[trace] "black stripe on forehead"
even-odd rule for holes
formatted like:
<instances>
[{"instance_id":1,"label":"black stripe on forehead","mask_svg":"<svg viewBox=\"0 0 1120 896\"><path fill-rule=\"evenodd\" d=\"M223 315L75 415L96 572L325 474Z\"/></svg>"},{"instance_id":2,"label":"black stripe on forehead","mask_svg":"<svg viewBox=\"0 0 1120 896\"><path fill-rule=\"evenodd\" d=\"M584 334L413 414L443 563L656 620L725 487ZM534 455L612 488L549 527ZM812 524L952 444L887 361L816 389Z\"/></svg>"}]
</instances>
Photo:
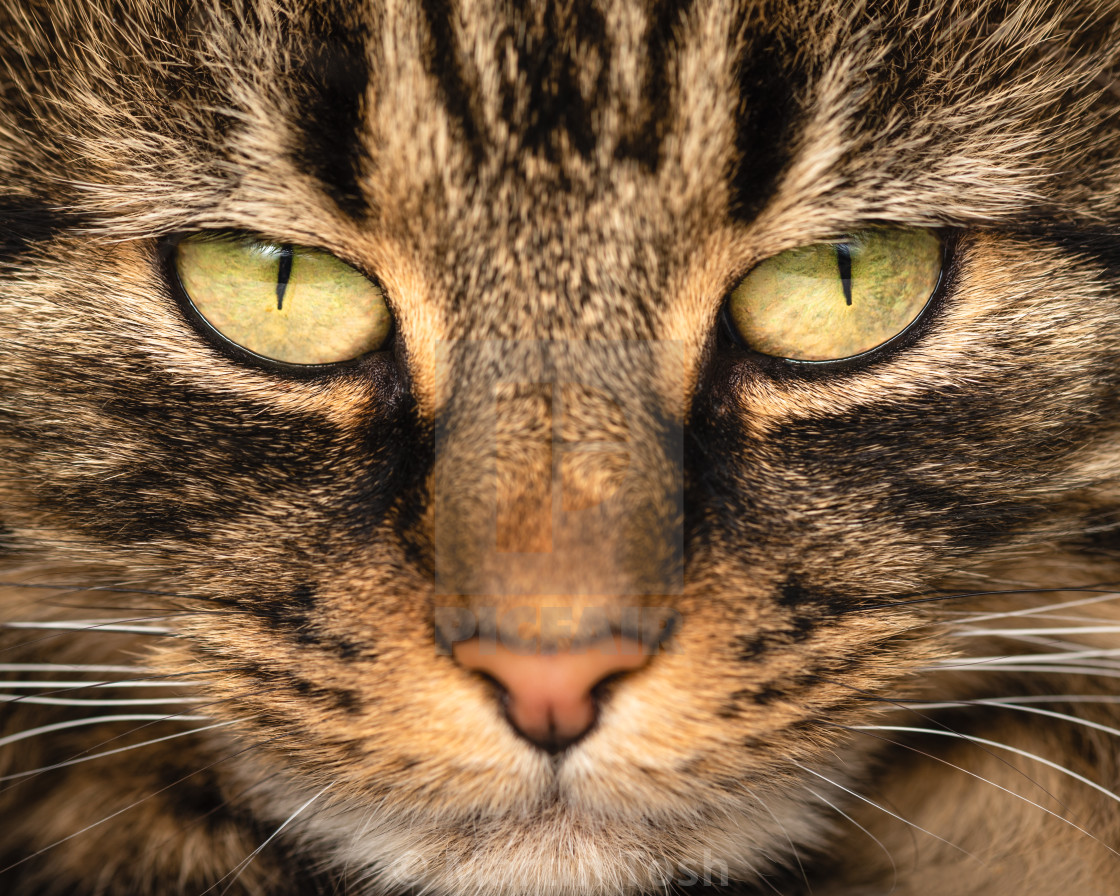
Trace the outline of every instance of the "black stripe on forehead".
<instances>
[{"instance_id":1,"label":"black stripe on forehead","mask_svg":"<svg viewBox=\"0 0 1120 896\"><path fill-rule=\"evenodd\" d=\"M366 155L362 138L364 128L365 96L370 83L369 61L367 50L369 25L340 2L292 28L304 41L295 51L293 132L298 136L293 152L295 165L316 177L326 193L342 211L358 220L369 212L360 186Z\"/></svg>"},{"instance_id":2,"label":"black stripe on forehead","mask_svg":"<svg viewBox=\"0 0 1120 896\"><path fill-rule=\"evenodd\" d=\"M753 35L740 52L736 73L739 96L735 118L736 163L730 183L730 207L734 216L744 221L750 221L758 214L776 189L782 171L790 162L794 128L799 112L796 90L805 77L796 70L797 49L792 37L780 33L763 31Z\"/></svg>"},{"instance_id":3,"label":"black stripe on forehead","mask_svg":"<svg viewBox=\"0 0 1120 896\"><path fill-rule=\"evenodd\" d=\"M480 115L475 107L469 80L461 61L462 55L456 41L453 26L454 10L449 0L421 0L419 8L424 19L430 42L429 53L425 60L425 68L436 81L445 110L459 125L462 137L476 165L481 164L484 156L483 143L478 122Z\"/></svg>"},{"instance_id":4,"label":"black stripe on forehead","mask_svg":"<svg viewBox=\"0 0 1120 896\"><path fill-rule=\"evenodd\" d=\"M643 93L644 109L638 124L621 136L615 152L616 158L634 159L651 173L656 173L660 163L661 147L665 132L665 117L670 107L671 89L669 74L669 61L678 47L679 29L693 7L695 0L663 0L657 6L651 19L646 43L647 57Z\"/></svg>"},{"instance_id":5,"label":"black stripe on forehead","mask_svg":"<svg viewBox=\"0 0 1120 896\"><path fill-rule=\"evenodd\" d=\"M592 0L575 0L568 4L511 4L502 11L501 26L477 39L487 42L480 57L473 48L463 46L453 24L459 13L450 0L422 0L420 5L430 42L425 66L437 83L445 110L458 125L477 165L488 152L539 155L556 164L568 153L590 160L598 143L604 108L610 101L610 79L614 48L604 14ZM494 96L482 96L480 86L484 80L477 65L490 70L498 85ZM495 103L489 114L503 123L502 134L488 134L483 103Z\"/></svg>"},{"instance_id":6,"label":"black stripe on forehead","mask_svg":"<svg viewBox=\"0 0 1120 896\"><path fill-rule=\"evenodd\" d=\"M529 16L527 6L517 6L496 49L499 59L508 53L516 60L516 71L502 81L501 114L513 133L519 133L522 150L541 153L552 161L558 161L558 135L566 134L571 148L583 158L590 158L597 142L595 127L597 114L608 97L612 47L603 14L589 0L577 0L563 13L556 4L549 4L540 16ZM583 84L585 73L595 72L594 84Z\"/></svg>"}]
</instances>

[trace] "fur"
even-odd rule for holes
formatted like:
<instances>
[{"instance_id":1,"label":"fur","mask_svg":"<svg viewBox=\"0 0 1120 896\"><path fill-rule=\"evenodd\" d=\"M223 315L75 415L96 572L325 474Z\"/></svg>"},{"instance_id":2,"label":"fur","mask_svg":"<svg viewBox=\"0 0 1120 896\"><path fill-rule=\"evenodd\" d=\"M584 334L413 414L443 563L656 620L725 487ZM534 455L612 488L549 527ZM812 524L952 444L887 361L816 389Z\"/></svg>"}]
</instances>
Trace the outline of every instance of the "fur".
<instances>
[{"instance_id":1,"label":"fur","mask_svg":"<svg viewBox=\"0 0 1120 896\"><path fill-rule=\"evenodd\" d=\"M1120 522L1120 6L1099 0L815 2L350 0L1 0L0 14L0 647L14 696L0 715L0 887L14 896L237 893L492 896L620 896L706 888L826 896L1113 893L1120 868L1117 539ZM938 227L950 248L939 295L905 342L862 363L804 368L754 358L726 338L720 313L728 294L753 264L786 250L875 225ZM182 312L168 264L169 239L201 230L238 230L328 250L381 282L396 320L393 347L348 366L300 373L253 363L202 334ZM680 625L644 668L612 684L592 733L556 757L516 735L490 685L438 649L436 611L555 607L669 610ZM540 503L559 487L565 508L605 508L557 530ZM54 703L106 697L140 704Z\"/></svg>"}]
</instances>

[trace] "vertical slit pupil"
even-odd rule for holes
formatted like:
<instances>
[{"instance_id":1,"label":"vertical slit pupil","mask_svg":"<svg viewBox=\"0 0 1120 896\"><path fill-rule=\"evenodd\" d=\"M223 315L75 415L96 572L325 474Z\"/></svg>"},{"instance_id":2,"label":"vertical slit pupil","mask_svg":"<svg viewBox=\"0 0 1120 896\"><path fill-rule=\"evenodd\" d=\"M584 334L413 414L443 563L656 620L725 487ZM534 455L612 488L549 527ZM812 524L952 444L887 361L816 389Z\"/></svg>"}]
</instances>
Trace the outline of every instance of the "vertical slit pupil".
<instances>
[{"instance_id":1,"label":"vertical slit pupil","mask_svg":"<svg viewBox=\"0 0 1120 896\"><path fill-rule=\"evenodd\" d=\"M280 249L279 259L278 276L276 289L277 305L277 310L282 310L284 297L291 277L294 255L294 251L292 245L285 245Z\"/></svg>"},{"instance_id":2,"label":"vertical slit pupil","mask_svg":"<svg viewBox=\"0 0 1120 896\"><path fill-rule=\"evenodd\" d=\"M852 306L852 273L851 250L849 244L837 244L835 248L840 278L847 306Z\"/></svg>"}]
</instances>

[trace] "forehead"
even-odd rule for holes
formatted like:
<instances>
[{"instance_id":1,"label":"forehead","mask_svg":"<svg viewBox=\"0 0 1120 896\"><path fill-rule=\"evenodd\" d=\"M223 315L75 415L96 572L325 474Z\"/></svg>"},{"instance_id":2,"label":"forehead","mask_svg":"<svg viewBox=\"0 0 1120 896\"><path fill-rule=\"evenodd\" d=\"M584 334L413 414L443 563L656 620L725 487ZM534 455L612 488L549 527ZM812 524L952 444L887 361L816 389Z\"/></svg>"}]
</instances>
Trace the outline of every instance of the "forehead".
<instances>
[{"instance_id":1,"label":"forehead","mask_svg":"<svg viewBox=\"0 0 1120 896\"><path fill-rule=\"evenodd\" d=\"M944 25L935 4L878 3L847 9L794 2L539 3L429 2L417 3L315 3L243 27L227 12L207 24L219 45L206 62L218 91L238 115L232 126L243 158L283 155L269 173L293 183L308 175L343 215L368 221L390 216L393 232L424 242L447 241L460 227L513 237L529 228L559 233L590 227L599 241L609 233L610 211L630 225L634 217L682 219L691 227L722 218L748 224L762 215L771 242L793 242L869 220L918 224L990 221L1033 193L1049 162L1043 136L1046 109L1072 88L1090 93L1094 50L1087 35L1055 18L1016 16L1002 4L981 3L966 24ZM245 46L223 53L231 30ZM1052 77L1036 77L1041 62L1053 68Z\"/></svg>"}]
</instances>

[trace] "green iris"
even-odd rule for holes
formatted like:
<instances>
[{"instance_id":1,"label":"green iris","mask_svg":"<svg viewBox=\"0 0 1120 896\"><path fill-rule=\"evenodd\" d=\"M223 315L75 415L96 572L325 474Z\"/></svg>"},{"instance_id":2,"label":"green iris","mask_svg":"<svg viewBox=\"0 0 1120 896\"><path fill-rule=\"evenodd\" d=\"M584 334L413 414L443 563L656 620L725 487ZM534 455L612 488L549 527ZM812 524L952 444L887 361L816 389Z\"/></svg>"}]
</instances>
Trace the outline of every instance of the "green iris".
<instances>
[{"instance_id":1,"label":"green iris","mask_svg":"<svg viewBox=\"0 0 1120 896\"><path fill-rule=\"evenodd\" d=\"M879 228L857 232L840 242L815 244L781 253L760 263L741 281L731 295L728 308L732 322L746 344L758 353L791 360L810 361L839 360L862 354L884 344L905 330L925 308L939 281L942 263L942 240L934 230L911 228Z\"/></svg>"},{"instance_id":2,"label":"green iris","mask_svg":"<svg viewBox=\"0 0 1120 896\"><path fill-rule=\"evenodd\" d=\"M181 284L195 309L208 324L228 341L266 359L297 365L322 365L350 360L384 347L392 330L392 319L380 287L352 267L325 251L231 235L197 234L178 243L175 262Z\"/></svg>"}]
</instances>

